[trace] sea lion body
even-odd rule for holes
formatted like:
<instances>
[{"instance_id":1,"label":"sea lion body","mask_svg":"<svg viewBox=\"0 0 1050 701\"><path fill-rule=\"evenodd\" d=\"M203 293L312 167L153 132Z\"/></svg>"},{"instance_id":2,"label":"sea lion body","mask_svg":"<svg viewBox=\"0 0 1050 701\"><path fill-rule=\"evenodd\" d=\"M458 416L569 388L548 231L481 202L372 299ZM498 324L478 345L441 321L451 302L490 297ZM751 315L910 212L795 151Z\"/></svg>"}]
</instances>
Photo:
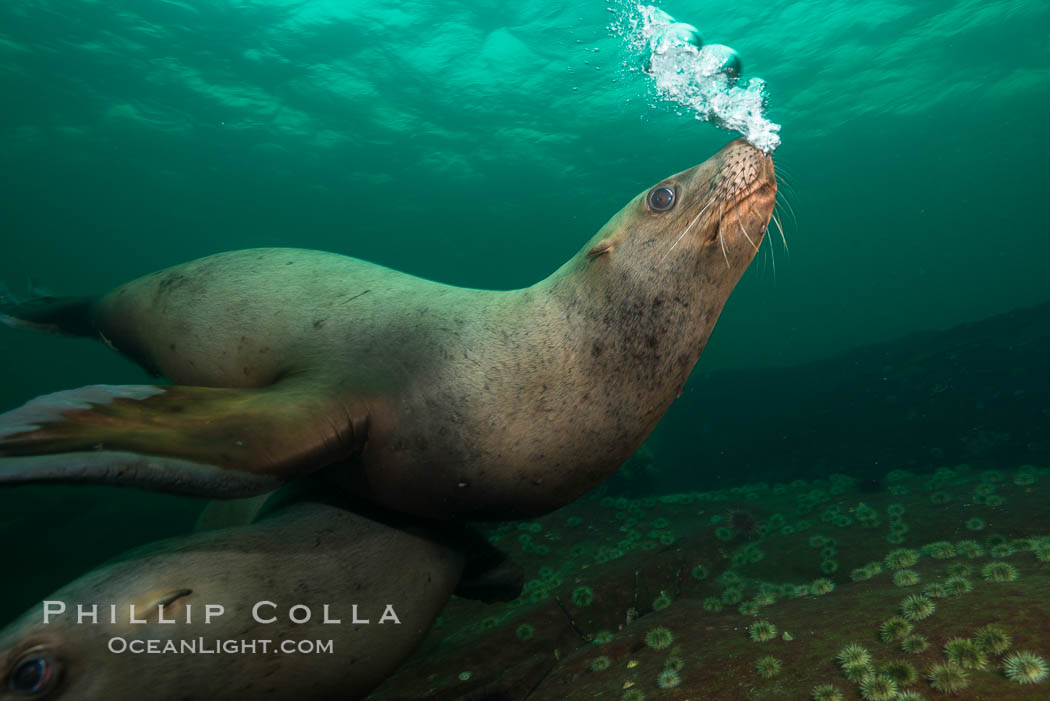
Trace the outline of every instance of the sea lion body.
<instances>
[{"instance_id":1,"label":"sea lion body","mask_svg":"<svg viewBox=\"0 0 1050 701\"><path fill-rule=\"evenodd\" d=\"M144 392L118 387L111 402L92 393L87 403L107 413L105 425L60 425L90 419L62 408L79 400L75 394L0 415L0 481L15 483L51 479L113 481L210 496L243 496L264 491L318 465L341 463L345 488L393 509L435 518L520 518L554 510L594 487L634 453L681 391L728 297L762 240L776 197L772 160L739 139L704 163L674 176L635 198L553 275L524 290L492 291L451 287L336 254L290 249L258 249L219 254L161 271L116 289L90 306L91 326L112 345L178 385ZM114 415L144 430L112 431ZM193 387L246 388L239 392L201 391Z\"/></svg>"},{"instance_id":2,"label":"sea lion body","mask_svg":"<svg viewBox=\"0 0 1050 701\"><path fill-rule=\"evenodd\" d=\"M165 540L128 553L51 594L45 601L62 602L66 609L45 624L42 603L0 632L0 700L35 698L87 701L142 698L169 701L209 698L235 700L361 699L391 673L416 647L456 587L465 562L463 552L420 529L407 529L332 505L304 501L286 507L256 523ZM89 611L97 603L97 616L77 621L77 604ZM223 612L206 622L207 605L223 606ZM44 679L36 692L16 693L31 687L36 679ZM309 606L310 620L301 623L306 609L291 610L295 605ZM150 644L153 640L156 652L133 651ZM130 623L133 603L135 619L147 623Z\"/></svg>"}]
</instances>

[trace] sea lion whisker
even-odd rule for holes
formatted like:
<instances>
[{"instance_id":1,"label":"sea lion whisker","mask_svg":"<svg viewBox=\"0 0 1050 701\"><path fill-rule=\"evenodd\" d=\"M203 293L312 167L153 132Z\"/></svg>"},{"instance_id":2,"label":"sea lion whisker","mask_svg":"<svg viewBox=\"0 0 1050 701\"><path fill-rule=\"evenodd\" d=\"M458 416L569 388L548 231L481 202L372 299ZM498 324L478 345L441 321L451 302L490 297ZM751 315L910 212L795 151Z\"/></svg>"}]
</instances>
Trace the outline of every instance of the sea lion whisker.
<instances>
[{"instance_id":1,"label":"sea lion whisker","mask_svg":"<svg viewBox=\"0 0 1050 701\"><path fill-rule=\"evenodd\" d=\"M778 215L774 209L771 218L772 220L777 227L779 231L785 251L789 250L784 230L782 224Z\"/></svg>"},{"instance_id":2,"label":"sea lion whisker","mask_svg":"<svg viewBox=\"0 0 1050 701\"><path fill-rule=\"evenodd\" d=\"M772 245L768 246L773 273L774 281L775 285L777 277L776 273L775 252L774 246Z\"/></svg>"},{"instance_id":3,"label":"sea lion whisker","mask_svg":"<svg viewBox=\"0 0 1050 701\"><path fill-rule=\"evenodd\" d=\"M726 248L724 238L725 237L719 236L719 239L724 258L728 268L732 267L729 262Z\"/></svg>"},{"instance_id":4,"label":"sea lion whisker","mask_svg":"<svg viewBox=\"0 0 1050 701\"><path fill-rule=\"evenodd\" d=\"M713 196L708 202L697 214L685 228L683 231L668 250L657 263L659 264L669 254L688 233L708 207L716 200ZM700 196L696 197L698 201Z\"/></svg>"},{"instance_id":5,"label":"sea lion whisker","mask_svg":"<svg viewBox=\"0 0 1050 701\"><path fill-rule=\"evenodd\" d=\"M741 231L741 232L755 250L757 253L758 247L747 233L745 229L742 224L741 220L738 212L738 227Z\"/></svg>"},{"instance_id":6,"label":"sea lion whisker","mask_svg":"<svg viewBox=\"0 0 1050 701\"><path fill-rule=\"evenodd\" d=\"M787 208L792 217L796 230L798 227L798 221L794 209L786 192L778 191L778 195L783 195L780 197L778 197L778 204L782 201Z\"/></svg>"},{"instance_id":7,"label":"sea lion whisker","mask_svg":"<svg viewBox=\"0 0 1050 701\"><path fill-rule=\"evenodd\" d=\"M776 178L778 186L783 186L785 193L789 193L793 196L797 196L797 191L793 184L787 180L782 178L780 174L776 174Z\"/></svg>"},{"instance_id":8,"label":"sea lion whisker","mask_svg":"<svg viewBox=\"0 0 1050 701\"><path fill-rule=\"evenodd\" d=\"M724 201L722 206L719 210L719 222L716 235L719 239L724 258L728 268L731 268L729 261L725 244L725 237L721 235L721 229L722 217L724 213Z\"/></svg>"}]
</instances>

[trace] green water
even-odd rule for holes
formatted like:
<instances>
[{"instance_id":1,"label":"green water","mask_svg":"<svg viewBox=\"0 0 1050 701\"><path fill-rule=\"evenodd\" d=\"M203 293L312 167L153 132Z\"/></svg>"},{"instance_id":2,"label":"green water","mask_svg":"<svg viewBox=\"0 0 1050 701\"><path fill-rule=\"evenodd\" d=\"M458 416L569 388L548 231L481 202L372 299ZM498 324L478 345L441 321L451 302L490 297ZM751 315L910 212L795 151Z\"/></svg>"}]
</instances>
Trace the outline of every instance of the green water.
<instances>
[{"instance_id":1,"label":"green water","mask_svg":"<svg viewBox=\"0 0 1050 701\"><path fill-rule=\"evenodd\" d=\"M499 289L528 285L555 270L631 197L662 178L705 160L733 136L659 103L609 27L628 5L607 2L306 2L11 0L0 5L0 277L18 294L29 280L60 294L96 293L145 273L213 252L256 246L292 246L336 251L451 284ZM1050 4L1032 1L830 2L681 2L661 6L743 55L745 75L759 75L768 83L770 118L783 125L778 164L787 247L770 236L731 298L699 365L703 372L796 365L917 331L936 330L1049 300L1050 237L1045 215L1047 138L1050 108ZM125 546L189 527L196 504L132 492L33 488L2 497L4 538L19 576L2 608L4 621L52 588ZM99 344L0 328L0 410L45 392L99 382L144 382L146 375Z\"/></svg>"}]
</instances>

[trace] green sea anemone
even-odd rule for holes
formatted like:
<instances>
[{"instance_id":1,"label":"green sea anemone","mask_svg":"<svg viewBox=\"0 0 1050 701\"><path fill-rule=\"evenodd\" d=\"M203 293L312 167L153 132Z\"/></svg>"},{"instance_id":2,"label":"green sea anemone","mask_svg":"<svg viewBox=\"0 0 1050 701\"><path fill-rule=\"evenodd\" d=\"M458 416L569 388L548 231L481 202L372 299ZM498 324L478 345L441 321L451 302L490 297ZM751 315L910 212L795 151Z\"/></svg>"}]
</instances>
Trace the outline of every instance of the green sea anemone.
<instances>
[{"instance_id":1,"label":"green sea anemone","mask_svg":"<svg viewBox=\"0 0 1050 701\"><path fill-rule=\"evenodd\" d=\"M829 559L826 559L821 561L820 568L821 572L825 574L833 574L838 570L839 566L837 561Z\"/></svg>"},{"instance_id":2,"label":"green sea anemone","mask_svg":"<svg viewBox=\"0 0 1050 701\"><path fill-rule=\"evenodd\" d=\"M903 569L895 572L893 579L895 585L903 587L917 585L920 581L920 575L913 570Z\"/></svg>"},{"instance_id":3,"label":"green sea anemone","mask_svg":"<svg viewBox=\"0 0 1050 701\"><path fill-rule=\"evenodd\" d=\"M652 602L652 607L654 611L659 611L667 608L672 604L672 599L665 592L661 592L659 596Z\"/></svg>"},{"instance_id":4,"label":"green sea anemone","mask_svg":"<svg viewBox=\"0 0 1050 701\"><path fill-rule=\"evenodd\" d=\"M614 636L610 631L603 630L596 633L595 634L592 641L596 644L606 644L612 641Z\"/></svg>"},{"instance_id":5,"label":"green sea anemone","mask_svg":"<svg viewBox=\"0 0 1050 701\"><path fill-rule=\"evenodd\" d=\"M717 578L721 583L728 588L732 587L743 588L744 584L744 579L739 573L733 570L726 570Z\"/></svg>"},{"instance_id":6,"label":"green sea anemone","mask_svg":"<svg viewBox=\"0 0 1050 701\"><path fill-rule=\"evenodd\" d=\"M652 629L648 632L645 638L645 642L648 647L659 650L665 649L671 645L674 639L673 635L669 629L662 627Z\"/></svg>"},{"instance_id":7,"label":"green sea anemone","mask_svg":"<svg viewBox=\"0 0 1050 701\"><path fill-rule=\"evenodd\" d=\"M871 675L861 680L860 685L860 691L862 698L866 701L891 701L896 697L898 689L895 681L887 676L879 675Z\"/></svg>"},{"instance_id":8,"label":"green sea anemone","mask_svg":"<svg viewBox=\"0 0 1050 701\"><path fill-rule=\"evenodd\" d=\"M864 581L872 578L874 575L867 566L853 569L850 573L851 580L855 582Z\"/></svg>"},{"instance_id":9,"label":"green sea anemone","mask_svg":"<svg viewBox=\"0 0 1050 701\"><path fill-rule=\"evenodd\" d=\"M989 484L1000 483L1005 480L1005 474L1000 470L992 469L990 470L986 470L981 473L979 478L982 483Z\"/></svg>"},{"instance_id":10,"label":"green sea anemone","mask_svg":"<svg viewBox=\"0 0 1050 701\"><path fill-rule=\"evenodd\" d=\"M989 554L993 557L1000 558L1009 556L1014 554L1016 550L1012 543L1003 543L990 547Z\"/></svg>"},{"instance_id":11,"label":"green sea anemone","mask_svg":"<svg viewBox=\"0 0 1050 701\"><path fill-rule=\"evenodd\" d=\"M869 663L861 663L857 664L850 664L842 666L842 671L845 678L850 681L859 683L862 680L870 676L874 675L874 667Z\"/></svg>"},{"instance_id":12,"label":"green sea anemone","mask_svg":"<svg viewBox=\"0 0 1050 701\"><path fill-rule=\"evenodd\" d=\"M811 692L811 697L812 701L842 701L843 697L841 692L837 688L830 684L821 684L814 687Z\"/></svg>"},{"instance_id":13,"label":"green sea anemone","mask_svg":"<svg viewBox=\"0 0 1050 701\"><path fill-rule=\"evenodd\" d=\"M905 686L913 684L919 679L919 673L915 666L908 661L903 659L892 660L883 664L879 667L879 673L892 679L896 682L898 686Z\"/></svg>"},{"instance_id":14,"label":"green sea anemone","mask_svg":"<svg viewBox=\"0 0 1050 701\"><path fill-rule=\"evenodd\" d=\"M760 606L769 606L776 603L778 592L767 588L768 589L760 589L754 597L754 602Z\"/></svg>"},{"instance_id":15,"label":"green sea anemone","mask_svg":"<svg viewBox=\"0 0 1050 701\"><path fill-rule=\"evenodd\" d=\"M905 619L912 621L917 621L925 619L934 613L936 607L931 599L923 595L913 594L902 601L900 608L901 612Z\"/></svg>"},{"instance_id":16,"label":"green sea anemone","mask_svg":"<svg viewBox=\"0 0 1050 701\"><path fill-rule=\"evenodd\" d=\"M533 638L535 631L534 627L526 622L517 627L515 633L517 638L521 641L527 641Z\"/></svg>"},{"instance_id":17,"label":"green sea anemone","mask_svg":"<svg viewBox=\"0 0 1050 701\"><path fill-rule=\"evenodd\" d=\"M665 669L660 672L657 678L657 686L662 689L668 689L676 687L680 684L681 679L677 671L670 669Z\"/></svg>"},{"instance_id":18,"label":"green sea anemone","mask_svg":"<svg viewBox=\"0 0 1050 701\"><path fill-rule=\"evenodd\" d=\"M596 672L607 670L611 665L611 661L609 657L605 656L600 656L593 660L590 665L590 670Z\"/></svg>"},{"instance_id":19,"label":"green sea anemone","mask_svg":"<svg viewBox=\"0 0 1050 701\"><path fill-rule=\"evenodd\" d=\"M757 674L764 678L772 678L779 674L782 668L782 662L777 658L770 656L765 656L756 660L755 667Z\"/></svg>"},{"instance_id":20,"label":"green sea anemone","mask_svg":"<svg viewBox=\"0 0 1050 701\"><path fill-rule=\"evenodd\" d=\"M1003 627L995 624L989 624L979 629L978 629L974 636L974 642L980 650L988 654L1001 655L1011 646L1012 640Z\"/></svg>"},{"instance_id":21,"label":"green sea anemone","mask_svg":"<svg viewBox=\"0 0 1050 701\"><path fill-rule=\"evenodd\" d=\"M969 686L969 677L967 672L959 666L949 662L936 664L929 669L927 676L929 682L934 689L943 693L954 693Z\"/></svg>"},{"instance_id":22,"label":"green sea anemone","mask_svg":"<svg viewBox=\"0 0 1050 701\"><path fill-rule=\"evenodd\" d=\"M578 607L585 607L590 605L594 600L594 592L589 586L580 586L575 589L572 594L572 602Z\"/></svg>"},{"instance_id":23,"label":"green sea anemone","mask_svg":"<svg viewBox=\"0 0 1050 701\"><path fill-rule=\"evenodd\" d=\"M721 598L722 602L727 605L734 605L740 603L743 597L743 589L739 587L727 587L723 592Z\"/></svg>"},{"instance_id":24,"label":"green sea anemone","mask_svg":"<svg viewBox=\"0 0 1050 701\"><path fill-rule=\"evenodd\" d=\"M833 591L835 588L834 582L826 578L819 578L810 583L810 592L813 594L818 596L827 594Z\"/></svg>"},{"instance_id":25,"label":"green sea anemone","mask_svg":"<svg viewBox=\"0 0 1050 701\"><path fill-rule=\"evenodd\" d=\"M1003 662L1003 672L1007 679L1021 684L1038 683L1044 680L1050 672L1050 668L1044 659L1030 651L1018 651L1006 657Z\"/></svg>"},{"instance_id":26,"label":"green sea anemone","mask_svg":"<svg viewBox=\"0 0 1050 701\"><path fill-rule=\"evenodd\" d=\"M664 665L664 669L672 670L677 672L684 668L685 664L684 660L676 655L672 655L667 658Z\"/></svg>"},{"instance_id":27,"label":"green sea anemone","mask_svg":"<svg viewBox=\"0 0 1050 701\"><path fill-rule=\"evenodd\" d=\"M733 532L730 528L726 527L720 527L715 530L715 535L717 539L727 542L733 539Z\"/></svg>"},{"instance_id":28,"label":"green sea anemone","mask_svg":"<svg viewBox=\"0 0 1050 701\"><path fill-rule=\"evenodd\" d=\"M960 638L952 638L945 643L944 650L945 656L951 662L965 669L983 670L987 668L987 658L973 640Z\"/></svg>"},{"instance_id":29,"label":"green sea anemone","mask_svg":"<svg viewBox=\"0 0 1050 701\"><path fill-rule=\"evenodd\" d=\"M974 531L978 531L982 530L987 526L984 520L980 518L975 517L966 521L965 525L968 530Z\"/></svg>"},{"instance_id":30,"label":"green sea anemone","mask_svg":"<svg viewBox=\"0 0 1050 701\"><path fill-rule=\"evenodd\" d=\"M949 595L949 591L943 582L933 582L924 587L923 594L931 598L944 598Z\"/></svg>"},{"instance_id":31,"label":"green sea anemone","mask_svg":"<svg viewBox=\"0 0 1050 701\"><path fill-rule=\"evenodd\" d=\"M706 568L702 565L696 565L691 571L691 575L693 579L698 581L706 579L708 576L708 572Z\"/></svg>"},{"instance_id":32,"label":"green sea anemone","mask_svg":"<svg viewBox=\"0 0 1050 701\"><path fill-rule=\"evenodd\" d=\"M903 691L899 691L894 701L925 701L924 697L916 691L910 690Z\"/></svg>"},{"instance_id":33,"label":"green sea anemone","mask_svg":"<svg viewBox=\"0 0 1050 701\"><path fill-rule=\"evenodd\" d=\"M1013 480L1015 485L1022 486L1030 486L1036 482L1036 475L1030 472L1019 472Z\"/></svg>"},{"instance_id":34,"label":"green sea anemone","mask_svg":"<svg viewBox=\"0 0 1050 701\"><path fill-rule=\"evenodd\" d=\"M971 575L974 570L972 566L963 562L950 563L946 570L949 576L967 577ZM958 551L961 543L956 545Z\"/></svg>"},{"instance_id":35,"label":"green sea anemone","mask_svg":"<svg viewBox=\"0 0 1050 701\"><path fill-rule=\"evenodd\" d=\"M935 559L948 559L958 556L953 544L947 541L938 541L925 545L922 550L925 554Z\"/></svg>"},{"instance_id":36,"label":"green sea anemone","mask_svg":"<svg viewBox=\"0 0 1050 701\"><path fill-rule=\"evenodd\" d=\"M887 508L887 513L892 516L901 516L906 513L906 509L903 504L897 503L892 503Z\"/></svg>"},{"instance_id":37,"label":"green sea anemone","mask_svg":"<svg viewBox=\"0 0 1050 701\"><path fill-rule=\"evenodd\" d=\"M946 492L942 491L937 491L930 494L930 499L931 503L939 505L945 504L951 502L951 495Z\"/></svg>"},{"instance_id":38,"label":"green sea anemone","mask_svg":"<svg viewBox=\"0 0 1050 701\"><path fill-rule=\"evenodd\" d=\"M880 627L879 637L882 642L887 643L902 639L911 633L913 626L905 618L898 616L893 616L882 623Z\"/></svg>"},{"instance_id":39,"label":"green sea anemone","mask_svg":"<svg viewBox=\"0 0 1050 701\"><path fill-rule=\"evenodd\" d=\"M858 643L850 643L841 649L836 656L836 660L841 667L869 663L871 659L870 653L862 646Z\"/></svg>"},{"instance_id":40,"label":"green sea anemone","mask_svg":"<svg viewBox=\"0 0 1050 701\"><path fill-rule=\"evenodd\" d=\"M741 615L748 616L757 616L760 611L760 605L755 601L749 601L739 604L738 611Z\"/></svg>"},{"instance_id":41,"label":"green sea anemone","mask_svg":"<svg viewBox=\"0 0 1050 701\"><path fill-rule=\"evenodd\" d=\"M720 612L723 608L723 603L719 597L711 596L705 598L702 603L703 607L706 611L715 613Z\"/></svg>"},{"instance_id":42,"label":"green sea anemone","mask_svg":"<svg viewBox=\"0 0 1050 701\"><path fill-rule=\"evenodd\" d=\"M764 642L772 640L776 637L778 632L776 626L767 620L760 620L751 624L748 628L748 632L751 639L756 642Z\"/></svg>"},{"instance_id":43,"label":"green sea anemone","mask_svg":"<svg viewBox=\"0 0 1050 701\"><path fill-rule=\"evenodd\" d=\"M645 695L640 689L627 689L621 697L621 701L645 701Z\"/></svg>"},{"instance_id":44,"label":"green sea anemone","mask_svg":"<svg viewBox=\"0 0 1050 701\"><path fill-rule=\"evenodd\" d=\"M1017 569L1011 564L1004 562L993 562L984 566L981 571L982 576L986 581L1003 583L1017 580L1019 576Z\"/></svg>"},{"instance_id":45,"label":"green sea anemone","mask_svg":"<svg viewBox=\"0 0 1050 701\"><path fill-rule=\"evenodd\" d=\"M952 595L959 595L971 592L973 589L973 585L971 581L965 577L961 576L953 576L944 581L944 586L948 593Z\"/></svg>"},{"instance_id":46,"label":"green sea anemone","mask_svg":"<svg viewBox=\"0 0 1050 701\"><path fill-rule=\"evenodd\" d=\"M902 548L894 550L887 554L884 560L886 566L890 569L900 569L912 566L918 562L920 557L920 553L912 549Z\"/></svg>"},{"instance_id":47,"label":"green sea anemone","mask_svg":"<svg viewBox=\"0 0 1050 701\"><path fill-rule=\"evenodd\" d=\"M916 654L920 653L926 650L930 646L927 640L924 636L917 634L912 634L902 639L900 645L902 650L907 653Z\"/></svg>"}]
</instances>

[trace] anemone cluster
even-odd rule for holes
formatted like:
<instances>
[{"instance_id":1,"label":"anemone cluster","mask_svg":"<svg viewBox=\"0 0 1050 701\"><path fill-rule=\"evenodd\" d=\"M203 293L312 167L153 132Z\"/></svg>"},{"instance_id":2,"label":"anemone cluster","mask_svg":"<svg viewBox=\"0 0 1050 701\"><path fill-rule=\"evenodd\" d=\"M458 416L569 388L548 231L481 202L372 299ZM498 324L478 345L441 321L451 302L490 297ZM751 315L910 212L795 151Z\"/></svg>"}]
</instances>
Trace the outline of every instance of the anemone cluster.
<instances>
[{"instance_id":1,"label":"anemone cluster","mask_svg":"<svg viewBox=\"0 0 1050 701\"><path fill-rule=\"evenodd\" d=\"M972 505L1013 497L1013 486L1048 473L1035 468L1013 476L991 470L978 474L959 466L941 469L927 478L897 470L885 478L889 491L899 498L892 503L851 499L852 479L841 477L779 485L755 485L727 490L635 499L604 496L599 501L616 530L591 527L592 517L569 516L561 532L553 520L494 528L493 542L520 547L516 557L535 573L507 614L480 619L481 630L495 630L515 607L556 599L599 646L640 633L630 627L638 617L695 600L703 609L701 615L754 617L743 625L750 640L773 652L794 637L768 620L786 621L766 611L786 600L822 596L864 596L869 592L886 592L889 584L910 590L869 635L872 651L859 642L842 647L835 659L842 677L854 686L844 697L912 701L923 696L915 685L950 695L968 687L981 674L998 674L1003 683L1040 684L1050 675L1047 663L1036 652L1013 650L1013 638L1001 625L980 620L946 640L939 631L945 611L956 617L959 608L952 598L1001 590L1050 560L1050 537L1006 538L1012 526L993 512L974 515ZM635 607L612 619L608 610L624 605L622 595L605 589L599 568L640 549L674 554L682 552L675 578L635 591ZM690 676L670 629L655 626L642 636L648 650L670 653L662 667L622 687L635 698L688 683ZM938 513L951 514L952 525L930 542L920 541L905 520L932 509L930 502L938 503ZM599 656L580 661L609 680L638 662L617 660L615 644ZM750 662L757 682L776 677L777 686L791 680L790 671L778 657L766 655ZM773 573L789 556L795 558L790 571L812 573L808 582L775 582ZM796 510L762 511L758 497L781 495L794 500ZM834 683L820 683L809 694L817 701L839 699L845 695ZM663 509L664 505L691 508L706 526L701 533L688 529L681 509ZM524 621L513 630L517 639L535 646L537 631ZM909 659L929 650L934 640L937 660L918 669ZM682 545L696 538L712 545L694 551ZM942 539L952 531L969 537L958 541ZM544 557L553 551L568 556L560 561ZM889 547L872 550L884 534ZM614 636L608 628L623 628L624 636ZM793 629L802 646L809 639ZM932 496L929 501L919 498L923 490Z\"/></svg>"}]
</instances>

